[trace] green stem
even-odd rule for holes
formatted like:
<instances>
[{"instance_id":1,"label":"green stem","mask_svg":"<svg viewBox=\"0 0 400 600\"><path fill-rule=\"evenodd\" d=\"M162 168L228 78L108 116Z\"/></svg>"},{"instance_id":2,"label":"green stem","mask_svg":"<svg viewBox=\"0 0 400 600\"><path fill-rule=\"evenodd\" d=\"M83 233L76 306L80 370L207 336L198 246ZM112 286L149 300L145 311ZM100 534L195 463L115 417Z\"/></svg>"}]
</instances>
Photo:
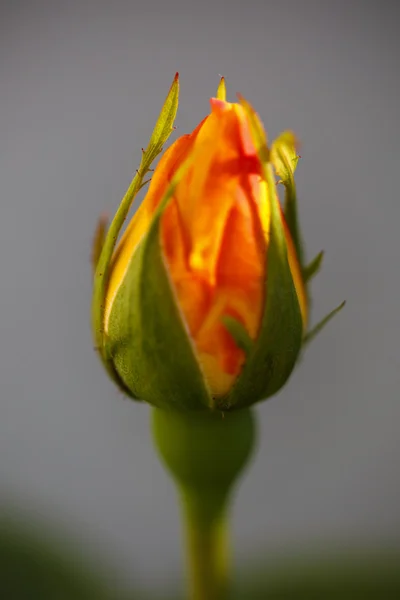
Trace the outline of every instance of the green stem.
<instances>
[{"instance_id":1,"label":"green stem","mask_svg":"<svg viewBox=\"0 0 400 600\"><path fill-rule=\"evenodd\" d=\"M225 502L218 498L202 498L200 502L197 494L187 493L182 493L182 498L186 540L188 575L188 600L226 600L228 591L228 553L226 511Z\"/></svg>"},{"instance_id":2,"label":"green stem","mask_svg":"<svg viewBox=\"0 0 400 600\"><path fill-rule=\"evenodd\" d=\"M175 480L182 502L187 542L187 552L189 572L189 600L226 600L228 591L228 570L226 532L226 516L230 495L233 485L250 458L254 443L255 433L255 423L253 413L248 409L224 413L209 411L196 411L180 412L157 409L153 409L153 433L155 444L163 461Z\"/></svg>"}]
</instances>

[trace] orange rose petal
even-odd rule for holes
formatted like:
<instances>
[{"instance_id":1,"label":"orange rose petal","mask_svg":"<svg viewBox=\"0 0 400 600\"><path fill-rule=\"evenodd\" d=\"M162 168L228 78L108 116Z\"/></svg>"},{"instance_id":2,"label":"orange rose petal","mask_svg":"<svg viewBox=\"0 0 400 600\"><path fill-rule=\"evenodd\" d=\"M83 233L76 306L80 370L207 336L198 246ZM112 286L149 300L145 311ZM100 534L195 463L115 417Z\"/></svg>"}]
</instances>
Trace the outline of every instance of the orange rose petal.
<instances>
[{"instance_id":1,"label":"orange rose petal","mask_svg":"<svg viewBox=\"0 0 400 600\"><path fill-rule=\"evenodd\" d=\"M203 317L209 307L210 301L209 287L203 279L192 275L188 262L188 242L181 222L181 218L176 201L173 199L166 208L162 220L162 242L163 250L168 266L169 275L174 287L179 305L192 336L196 333L201 325Z\"/></svg>"},{"instance_id":2,"label":"orange rose petal","mask_svg":"<svg viewBox=\"0 0 400 600\"><path fill-rule=\"evenodd\" d=\"M226 392L243 365L244 354L223 324L223 317L229 314L243 323L251 337L255 338L258 332L263 306L265 267L265 239L264 228L268 227L267 202L264 184L261 180L259 161L249 136L245 145L243 128L247 127L243 108L217 99L211 99L211 116L204 121L190 150L196 154L196 163L183 177L176 187L174 198L163 215L163 243L170 274L182 311L198 352L199 359L212 392L218 395Z\"/></svg>"},{"instance_id":3,"label":"orange rose petal","mask_svg":"<svg viewBox=\"0 0 400 600\"><path fill-rule=\"evenodd\" d=\"M226 228L218 265L218 287L236 290L236 293L231 295L233 301L242 297L246 299L247 306L242 314L242 320L247 329L250 336L255 337L257 333L261 307L263 303L263 295L265 268L265 247L260 242L258 235L258 228L249 206L249 202L244 196L242 190L237 190L237 202L230 214L226 224Z\"/></svg>"}]
</instances>

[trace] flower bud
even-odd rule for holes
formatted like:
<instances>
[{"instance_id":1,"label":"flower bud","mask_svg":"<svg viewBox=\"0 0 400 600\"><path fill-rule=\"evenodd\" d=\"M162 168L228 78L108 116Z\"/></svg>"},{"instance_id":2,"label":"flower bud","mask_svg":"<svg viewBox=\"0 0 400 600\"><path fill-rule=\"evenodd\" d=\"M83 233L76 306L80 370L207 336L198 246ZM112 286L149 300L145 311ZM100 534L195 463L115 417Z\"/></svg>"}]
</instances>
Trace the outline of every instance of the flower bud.
<instances>
[{"instance_id":1,"label":"flower bud","mask_svg":"<svg viewBox=\"0 0 400 600\"><path fill-rule=\"evenodd\" d=\"M268 149L263 128L248 102L231 103L225 102L225 84L220 85L217 98L211 99L211 112L192 132L177 139L160 159L145 197L113 252L113 244L135 193L140 188L144 174L171 131L171 117L177 109L177 78L162 111L148 150L143 153L142 165L120 212L106 237L96 271L93 307L95 334L103 361L109 373L130 396L162 408L225 410L248 406L277 392L290 376L300 351L308 320L308 299L303 264L293 175L298 158L293 133L284 133ZM280 208L276 175L286 188L285 207Z\"/></svg>"}]
</instances>

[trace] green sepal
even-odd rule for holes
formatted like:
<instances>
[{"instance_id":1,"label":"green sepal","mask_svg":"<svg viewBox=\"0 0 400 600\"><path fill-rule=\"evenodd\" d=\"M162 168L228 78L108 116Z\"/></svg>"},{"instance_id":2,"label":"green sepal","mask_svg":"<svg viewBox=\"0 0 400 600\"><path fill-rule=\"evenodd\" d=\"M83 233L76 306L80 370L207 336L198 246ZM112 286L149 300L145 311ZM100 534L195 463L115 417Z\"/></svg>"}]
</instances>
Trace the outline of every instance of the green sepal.
<instances>
[{"instance_id":1,"label":"green sepal","mask_svg":"<svg viewBox=\"0 0 400 600\"><path fill-rule=\"evenodd\" d=\"M242 349L247 356L250 353L253 345L253 341L249 335L246 329L242 323L233 317L229 315L224 315L222 318L222 322L225 327L229 332L234 339L237 346Z\"/></svg>"},{"instance_id":2,"label":"green sepal","mask_svg":"<svg viewBox=\"0 0 400 600\"><path fill-rule=\"evenodd\" d=\"M299 156L296 149L296 139L294 134L290 131L284 131L271 145L271 161L273 164L276 172L285 188L284 216L292 238L300 265L303 266L304 258L303 244L301 238L298 215L296 186L294 178L294 173L298 162Z\"/></svg>"},{"instance_id":3,"label":"green sepal","mask_svg":"<svg viewBox=\"0 0 400 600\"><path fill-rule=\"evenodd\" d=\"M329 313L317 324L310 330L305 335L303 339L303 346L311 342L321 331L330 320L338 313L342 310L346 303L344 300L343 302Z\"/></svg>"},{"instance_id":4,"label":"green sepal","mask_svg":"<svg viewBox=\"0 0 400 600\"><path fill-rule=\"evenodd\" d=\"M301 347L303 327L299 303L288 261L286 239L283 227L273 170L263 128L254 110L244 99L240 99L248 117L267 185L271 211L270 234L266 259L265 307L259 334L246 358L244 366L231 392L218 402L219 408L242 408L273 395L285 384L293 369Z\"/></svg>"},{"instance_id":5,"label":"green sepal","mask_svg":"<svg viewBox=\"0 0 400 600\"><path fill-rule=\"evenodd\" d=\"M95 274L96 268L101 255L107 233L108 223L108 219L106 215L102 215L99 219L93 236L91 257L91 261L94 274Z\"/></svg>"},{"instance_id":6,"label":"green sepal","mask_svg":"<svg viewBox=\"0 0 400 600\"><path fill-rule=\"evenodd\" d=\"M321 267L324 255L324 251L319 252L312 261L302 269L302 274L303 280L305 284L309 282L319 271Z\"/></svg>"},{"instance_id":7,"label":"green sepal","mask_svg":"<svg viewBox=\"0 0 400 600\"><path fill-rule=\"evenodd\" d=\"M165 143L172 132L177 110L179 97L179 78L178 73L176 73L169 92L163 106L155 127L153 131L148 145L144 153L145 161L149 166L162 150Z\"/></svg>"},{"instance_id":8,"label":"green sepal","mask_svg":"<svg viewBox=\"0 0 400 600\"><path fill-rule=\"evenodd\" d=\"M110 376L125 393L130 393L120 379L114 367L111 359L104 328L105 301L112 257L119 235L133 201L140 189L147 183L144 179L150 168L152 162L162 150L165 143L173 130L173 123L177 113L179 97L179 81L178 74L176 74L162 108L151 136L147 150L143 150L140 166L123 198L107 232L105 228L105 224L101 221L95 236L95 240L92 252L92 261L95 269L92 302L92 327L95 346L106 370Z\"/></svg>"},{"instance_id":9,"label":"green sepal","mask_svg":"<svg viewBox=\"0 0 400 600\"><path fill-rule=\"evenodd\" d=\"M110 342L108 335L104 332L104 340L102 350L100 354L100 357L104 367L105 367L106 371L111 379L117 386L121 391L134 400L140 400L125 383L119 374L115 366L112 355L112 345Z\"/></svg>"},{"instance_id":10,"label":"green sepal","mask_svg":"<svg viewBox=\"0 0 400 600\"><path fill-rule=\"evenodd\" d=\"M160 227L162 214L182 173L182 167L176 175L154 216L148 231L134 252L123 280L113 302L108 323L108 335L113 363L119 375L133 395L159 408L182 410L201 410L213 408L213 402L207 388L173 290L163 256L160 239Z\"/></svg>"}]
</instances>

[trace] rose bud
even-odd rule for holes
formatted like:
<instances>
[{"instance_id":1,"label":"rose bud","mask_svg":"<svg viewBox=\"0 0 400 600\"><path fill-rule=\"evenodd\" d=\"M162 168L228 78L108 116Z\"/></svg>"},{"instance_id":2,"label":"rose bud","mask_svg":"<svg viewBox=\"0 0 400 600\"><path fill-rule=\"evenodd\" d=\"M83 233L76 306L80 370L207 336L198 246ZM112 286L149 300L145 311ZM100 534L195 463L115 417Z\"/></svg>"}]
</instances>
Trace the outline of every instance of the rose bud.
<instances>
[{"instance_id":1,"label":"rose bud","mask_svg":"<svg viewBox=\"0 0 400 600\"><path fill-rule=\"evenodd\" d=\"M308 297L306 282L319 266L320 256L307 268L302 263L302 249L298 225L294 173L298 157L293 133L284 133L268 148L261 122L247 102L227 103L224 97L224 86L220 86L217 98L210 99L211 112L190 134L181 136L163 154L154 172L148 191L111 255L115 231L105 235L113 238L97 268L97 277L102 277L103 298L96 294L93 306L97 339L103 360L110 374L130 396L162 408L226 410L248 406L277 392L287 380L298 358L307 329ZM177 83L175 79L176 103L168 105L168 97L155 131L160 131L169 114L177 110ZM138 173L140 185L155 151L150 144ZM278 178L286 190L285 206L281 208L277 191ZM170 123L160 138L158 151L171 130Z\"/></svg>"}]
</instances>

